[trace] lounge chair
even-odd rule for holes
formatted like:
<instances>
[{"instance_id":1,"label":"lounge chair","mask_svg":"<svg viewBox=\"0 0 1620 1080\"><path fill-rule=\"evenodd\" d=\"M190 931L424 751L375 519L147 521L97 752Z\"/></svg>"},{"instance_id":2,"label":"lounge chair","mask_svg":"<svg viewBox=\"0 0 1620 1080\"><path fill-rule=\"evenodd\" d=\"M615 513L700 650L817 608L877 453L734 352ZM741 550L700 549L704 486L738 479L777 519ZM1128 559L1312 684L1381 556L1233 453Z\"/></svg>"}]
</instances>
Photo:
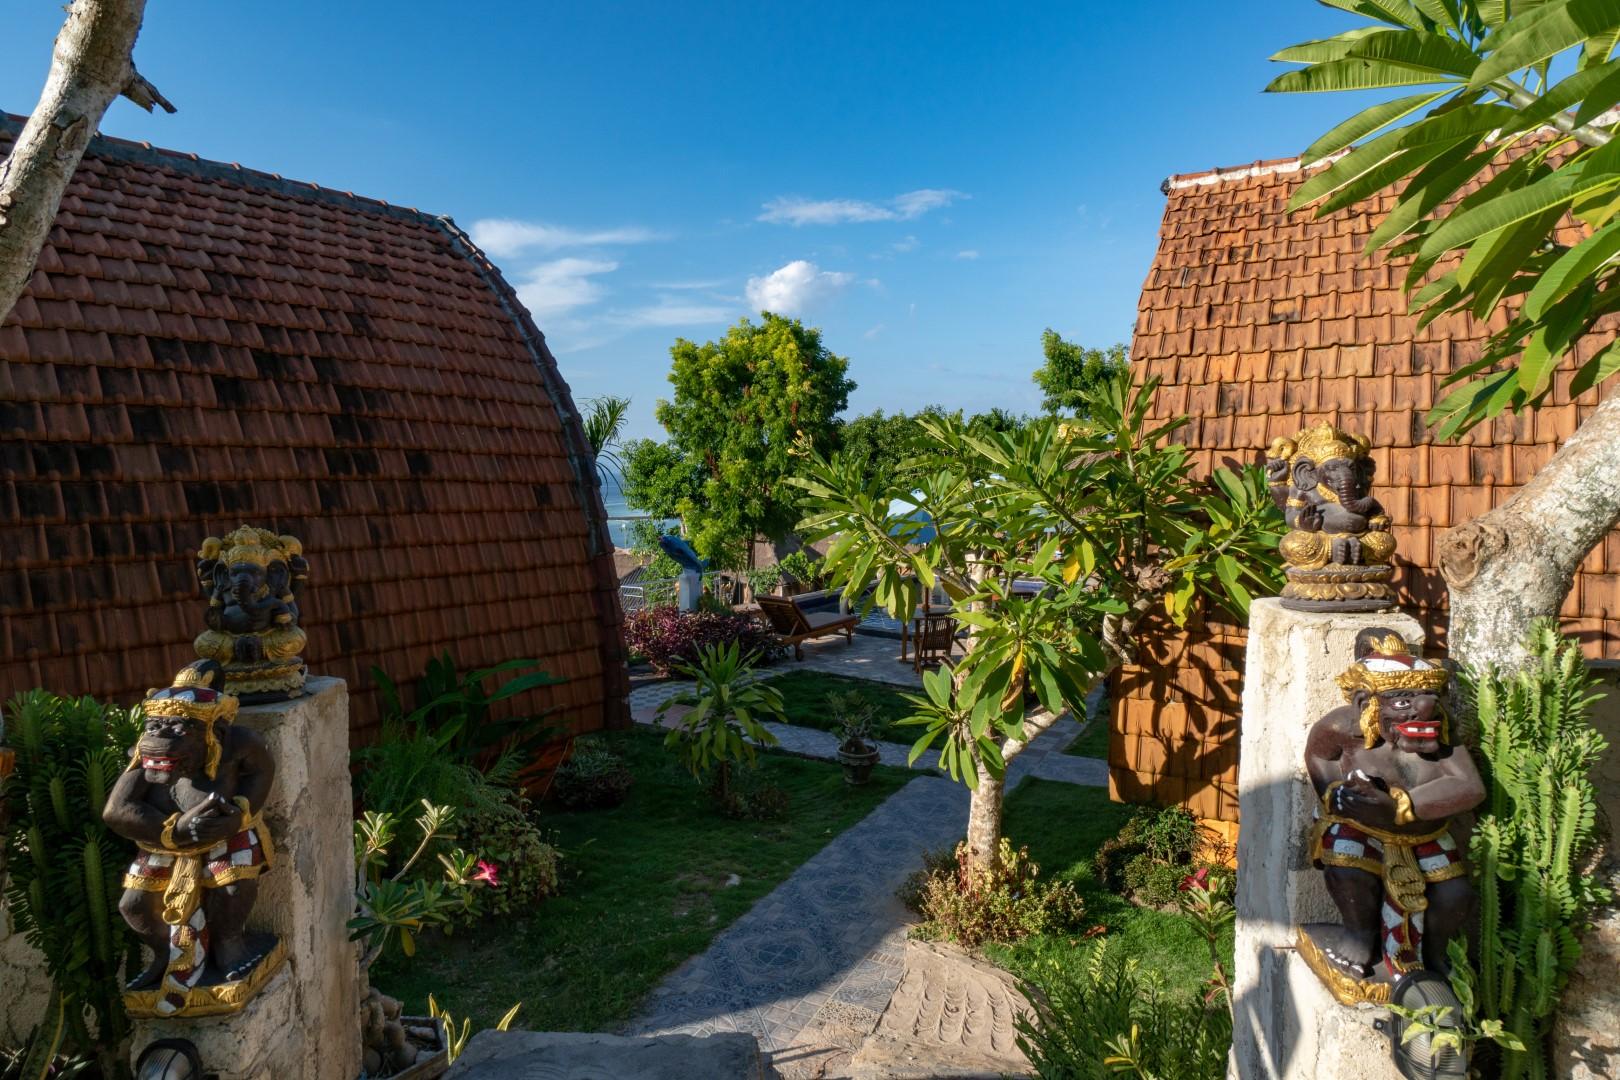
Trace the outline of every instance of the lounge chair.
<instances>
[{"instance_id":1,"label":"lounge chair","mask_svg":"<svg viewBox=\"0 0 1620 1080\"><path fill-rule=\"evenodd\" d=\"M796 659L803 659L802 642L814 638L841 633L852 643L854 630L860 620L855 614L836 610L807 610L798 598L786 598L771 596L756 596L756 600L782 645L793 645ZM806 597L819 597L820 594L802 594Z\"/></svg>"}]
</instances>

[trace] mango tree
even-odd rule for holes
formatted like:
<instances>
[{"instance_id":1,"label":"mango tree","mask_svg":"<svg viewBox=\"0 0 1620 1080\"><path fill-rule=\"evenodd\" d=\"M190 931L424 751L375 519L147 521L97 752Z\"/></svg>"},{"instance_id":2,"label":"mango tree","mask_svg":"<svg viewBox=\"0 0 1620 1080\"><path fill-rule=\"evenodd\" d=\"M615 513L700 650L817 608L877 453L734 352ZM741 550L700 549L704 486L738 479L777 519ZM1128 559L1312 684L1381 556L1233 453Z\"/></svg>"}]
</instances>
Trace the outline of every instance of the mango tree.
<instances>
[{"instance_id":1,"label":"mango tree","mask_svg":"<svg viewBox=\"0 0 1620 1080\"><path fill-rule=\"evenodd\" d=\"M1100 679L1133 656L1142 621L1158 609L1179 626L1207 599L1242 619L1254 592L1271 593L1280 582L1275 549L1282 523L1258 469L1216 470L1209 485L1193 480L1188 450L1168 440L1185 418L1155 424L1147 419L1157 379L1136 387L1123 367L1092 388L1081 420L1039 419L1012 430L971 432L956 417L922 416L912 458L882 476L871 476L858 459L809 452L797 482L808 494L801 532L831 540L824 569L849 599L909 617L925 589L942 586L969 632L965 657L927 679L914 722L922 727L911 760L937 745L941 766L973 790L967 842L975 866L992 867L999 847L1005 771L1009 763L1066 711L1079 709ZM1026 693L1032 693L1043 709L1026 716Z\"/></svg>"}]
</instances>

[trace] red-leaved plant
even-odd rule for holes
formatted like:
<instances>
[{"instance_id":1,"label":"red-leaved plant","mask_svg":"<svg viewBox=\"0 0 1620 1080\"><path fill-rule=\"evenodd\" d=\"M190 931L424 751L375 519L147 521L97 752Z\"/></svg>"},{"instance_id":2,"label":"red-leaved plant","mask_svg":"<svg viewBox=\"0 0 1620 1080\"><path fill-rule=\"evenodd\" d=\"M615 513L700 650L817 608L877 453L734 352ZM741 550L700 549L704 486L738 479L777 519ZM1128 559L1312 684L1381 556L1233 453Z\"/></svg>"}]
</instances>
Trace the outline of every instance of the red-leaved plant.
<instances>
[{"instance_id":1,"label":"red-leaved plant","mask_svg":"<svg viewBox=\"0 0 1620 1080\"><path fill-rule=\"evenodd\" d=\"M626 640L630 650L643 656L658 671L669 672L679 665L696 663L701 648L708 645L724 646L736 642L744 658L754 653L757 662L768 662L779 657L783 650L767 627L749 616L704 612L684 612L672 607L660 607L633 612L626 621Z\"/></svg>"}]
</instances>

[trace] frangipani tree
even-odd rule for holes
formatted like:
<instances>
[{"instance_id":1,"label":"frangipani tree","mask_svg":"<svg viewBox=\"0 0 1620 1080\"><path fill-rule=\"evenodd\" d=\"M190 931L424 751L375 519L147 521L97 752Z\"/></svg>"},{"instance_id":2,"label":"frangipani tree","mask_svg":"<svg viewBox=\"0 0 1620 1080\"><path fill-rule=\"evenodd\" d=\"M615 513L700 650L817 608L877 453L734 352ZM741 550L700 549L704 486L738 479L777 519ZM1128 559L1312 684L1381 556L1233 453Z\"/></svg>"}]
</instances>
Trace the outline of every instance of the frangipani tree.
<instances>
[{"instance_id":1,"label":"frangipani tree","mask_svg":"<svg viewBox=\"0 0 1620 1080\"><path fill-rule=\"evenodd\" d=\"M1187 450L1167 440L1184 419L1156 425L1147 420L1157 379L1136 388L1123 368L1093 389L1083 423L1041 418L1013 431L971 433L956 417L922 416L915 456L889 475L869 478L858 459L811 453L797 483L809 494L801 530L816 538L833 538L823 568L851 600L861 596L905 617L937 583L953 598L956 616L970 627L968 652L954 666L928 676L914 722L924 727L911 759L938 745L942 766L973 789L967 840L974 865L989 868L998 855L1005 767L1066 710L1079 709L1096 682L1133 655L1138 627L1157 608L1181 625L1204 597L1242 618L1254 592L1271 593L1281 581L1276 549L1282 523L1258 469L1217 470L1209 487L1193 481ZM1025 691L1032 691L1046 711L1025 718ZM1036 595L1013 588L1016 582L1040 582Z\"/></svg>"},{"instance_id":2,"label":"frangipani tree","mask_svg":"<svg viewBox=\"0 0 1620 1080\"><path fill-rule=\"evenodd\" d=\"M1402 95L1370 105L1325 133L1302 154L1306 169L1325 164L1299 187L1291 205L1330 214L1394 186L1400 198L1373 233L1366 249L1408 257L1406 285L1424 324L1446 313L1507 314L1506 325L1491 337L1479 359L1447 375L1450 391L1429 414L1440 438L1450 438L1505 412L1540 406L1565 372L1573 395L1620 374L1620 346L1599 337L1600 348L1575 349L1620 302L1620 149L1614 108L1620 105L1620 4L1612 0L1320 0L1365 19L1343 34L1286 48L1271 59L1304 65L1278 76L1267 89L1278 93L1401 89ZM1450 589L1452 656L1475 665L1520 666L1529 660L1524 637L1534 619L1557 615L1581 561L1620 520L1620 395L1610 394L1542 469L1506 503L1446 534L1437 545L1437 561Z\"/></svg>"}]
</instances>

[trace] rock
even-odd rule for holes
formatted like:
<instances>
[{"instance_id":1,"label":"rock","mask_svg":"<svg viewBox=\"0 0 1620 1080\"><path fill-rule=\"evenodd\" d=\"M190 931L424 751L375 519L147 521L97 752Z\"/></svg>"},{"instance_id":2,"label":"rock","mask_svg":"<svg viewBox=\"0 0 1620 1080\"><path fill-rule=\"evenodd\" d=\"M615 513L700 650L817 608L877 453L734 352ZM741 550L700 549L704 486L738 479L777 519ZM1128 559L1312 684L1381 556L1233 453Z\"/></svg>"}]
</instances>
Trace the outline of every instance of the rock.
<instances>
[{"instance_id":1,"label":"rock","mask_svg":"<svg viewBox=\"0 0 1620 1080\"><path fill-rule=\"evenodd\" d=\"M363 1067L368 1075L375 1076L381 1072L383 1067L383 1060L381 1054L375 1049L367 1048L363 1056Z\"/></svg>"},{"instance_id":2,"label":"rock","mask_svg":"<svg viewBox=\"0 0 1620 1080\"><path fill-rule=\"evenodd\" d=\"M1016 1043L1015 1020L1030 1009L1016 982L1007 972L971 957L953 946L917 941L907 941L904 973L873 1034L858 1047L848 1064L848 1075L859 1080L900 1080L904 1078L991 1078L1027 1074L1031 1066Z\"/></svg>"},{"instance_id":3,"label":"rock","mask_svg":"<svg viewBox=\"0 0 1620 1080\"><path fill-rule=\"evenodd\" d=\"M402 1010L401 1002L397 999L384 995L379 994L385 1018L391 1021L398 1019Z\"/></svg>"},{"instance_id":4,"label":"rock","mask_svg":"<svg viewBox=\"0 0 1620 1080\"><path fill-rule=\"evenodd\" d=\"M629 1037L590 1033L558 1032L496 1031L490 1028L475 1035L446 1075L446 1080L698 1080L774 1080L776 1073L766 1063L754 1036L733 1031L703 1037L684 1035Z\"/></svg>"},{"instance_id":5,"label":"rock","mask_svg":"<svg viewBox=\"0 0 1620 1080\"><path fill-rule=\"evenodd\" d=\"M730 888L740 886L741 882L741 877L734 872L728 875L723 887Z\"/></svg>"}]
</instances>

